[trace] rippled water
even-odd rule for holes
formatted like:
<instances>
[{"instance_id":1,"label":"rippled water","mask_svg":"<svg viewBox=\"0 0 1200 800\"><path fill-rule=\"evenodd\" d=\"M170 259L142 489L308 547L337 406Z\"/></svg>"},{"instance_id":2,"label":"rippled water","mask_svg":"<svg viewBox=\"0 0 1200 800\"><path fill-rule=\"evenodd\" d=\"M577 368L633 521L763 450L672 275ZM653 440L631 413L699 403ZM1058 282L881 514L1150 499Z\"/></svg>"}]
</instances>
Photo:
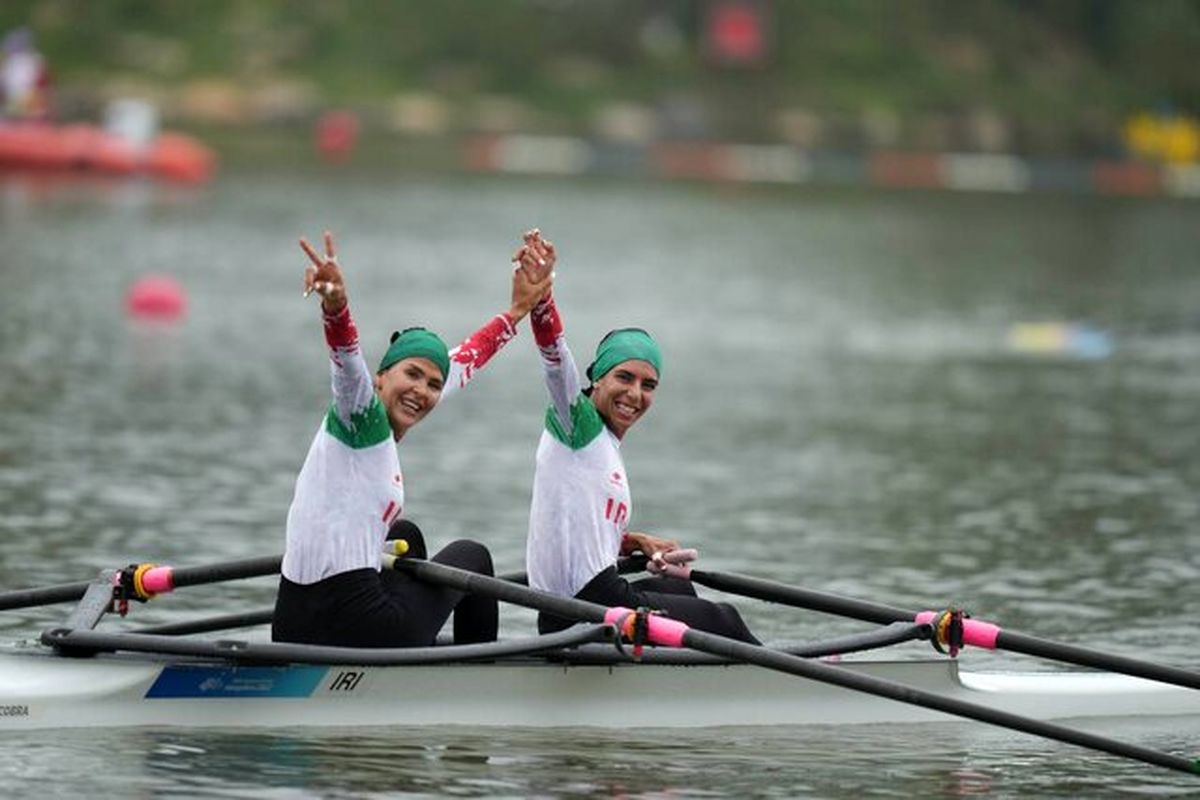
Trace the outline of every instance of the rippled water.
<instances>
[{"instance_id":1,"label":"rippled water","mask_svg":"<svg viewBox=\"0 0 1200 800\"><path fill-rule=\"evenodd\" d=\"M448 728L423 730L371 729L272 732L135 730L117 735L77 732L24 735L14 749L21 762L6 771L6 790L16 795L43 793L51 776L50 796L92 796L97 790L146 789L154 797L298 797L351 798L400 796L690 798L733 797L1009 797L1194 796L1195 779L1133 765L1065 746L1036 744L995 729L950 722L945 725L747 729L721 728L686 733L661 729L617 732L571 729L549 732L518 728L499 731ZM1148 726L1125 725L1097 730L1165 749L1185 750L1200 734L1200 723ZM62 769L62 758L70 757L70 770Z\"/></svg>"},{"instance_id":2,"label":"rippled water","mask_svg":"<svg viewBox=\"0 0 1200 800\"><path fill-rule=\"evenodd\" d=\"M1195 205L1060 198L712 190L708 187L306 174L230 176L195 194L145 186L5 184L0 199L0 403L0 587L72 581L135 559L192 565L278 552L291 486L327 399L327 373L314 302L301 300L299 236L335 231L367 355L376 358L392 328L421 323L458 338L507 305L508 258L523 228L540 224L562 251L556 292L580 360L608 328L634 323L654 330L667 354L657 405L624 446L635 498L634 525L699 546L705 564L909 606L959 604L1015 629L1194 667L1200 635L1198 516L1200 412L1200 228ZM66 794L131 786L149 795L362 797L397 793L530 796L828 796L1172 794L1195 782L976 726L561 735L477 730L224 733L37 734L4 743L7 780L28 789L51 782ZM472 386L407 437L401 450L410 512L435 545L466 535L488 543L501 570L521 568L532 462L544 400L537 359L527 329ZM190 292L187 322L170 329L126 321L122 296L132 280L151 271L175 274ZM145 623L270 604L271 580L173 594L136 611ZM1015 350L1008 337L1016 322L1083 322L1112 336L1109 358ZM744 600L745 617L764 638L799 639L862 629L856 624ZM1174 725L1130 730L1137 742L1194 753L1197 736ZM62 607L4 614L5 634L26 637L62 616ZM504 634L528 633L532 616L505 610ZM970 653L968 663L994 668L1013 657Z\"/></svg>"}]
</instances>

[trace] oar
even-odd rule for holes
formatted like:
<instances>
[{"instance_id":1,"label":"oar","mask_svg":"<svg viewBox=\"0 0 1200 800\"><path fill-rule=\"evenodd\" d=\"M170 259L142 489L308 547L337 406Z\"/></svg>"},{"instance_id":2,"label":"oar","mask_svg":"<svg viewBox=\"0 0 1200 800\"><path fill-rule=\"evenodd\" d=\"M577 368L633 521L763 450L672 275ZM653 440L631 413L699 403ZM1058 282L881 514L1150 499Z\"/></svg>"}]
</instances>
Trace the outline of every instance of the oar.
<instances>
[{"instance_id":1,"label":"oar","mask_svg":"<svg viewBox=\"0 0 1200 800\"><path fill-rule=\"evenodd\" d=\"M139 628L130 632L140 634L181 636L240 628L252 627L272 623L274 614L274 607L254 611L202 618Z\"/></svg>"},{"instance_id":2,"label":"oar","mask_svg":"<svg viewBox=\"0 0 1200 800\"><path fill-rule=\"evenodd\" d=\"M157 587L155 593L170 591L174 588L277 574L280 570L282 555L276 555L185 568L155 567L147 571L142 579L144 583ZM81 581L0 593L0 611L75 601L83 597L92 581ZM519 583L526 583L525 571L515 571L498 576L502 579ZM644 568L644 558L622 566L622 572L638 571ZM246 625L262 624L272 621L265 612L258 612Z\"/></svg>"},{"instance_id":3,"label":"oar","mask_svg":"<svg viewBox=\"0 0 1200 800\"><path fill-rule=\"evenodd\" d=\"M943 696L871 676L690 628L682 622L651 614L645 621L647 641L654 644L689 648L825 683L1072 744L1191 774L1200 774L1200 760L1191 760L1160 751ZM548 594L523 586L427 561L384 557L385 565L426 581L520 605L581 622L608 622L625 631L635 612L619 607L609 608L585 601Z\"/></svg>"},{"instance_id":4,"label":"oar","mask_svg":"<svg viewBox=\"0 0 1200 800\"><path fill-rule=\"evenodd\" d=\"M289 663L355 665L431 664L470 660L491 660L520 655L529 655L610 640L614 630L608 625L579 626L552 634L471 644L396 648L366 648L254 641L196 639L185 637L139 633L109 633L83 629L55 628L44 631L40 638L42 644L82 654L103 651L122 651L195 656L245 663Z\"/></svg>"},{"instance_id":5,"label":"oar","mask_svg":"<svg viewBox=\"0 0 1200 800\"><path fill-rule=\"evenodd\" d=\"M1006 650L1192 688L1200 689L1200 673L1169 665L1160 664L1001 629L998 625L965 617L962 621L963 643L990 649ZM899 621L933 622L937 614L931 611L916 612L878 603L737 574L691 569L688 575L692 581L713 589L772 602L883 624Z\"/></svg>"},{"instance_id":6,"label":"oar","mask_svg":"<svg viewBox=\"0 0 1200 800\"><path fill-rule=\"evenodd\" d=\"M138 579L150 594L169 592L176 588L274 574L279 573L282 556L267 556L193 567L147 566ZM92 582L84 581L0 593L0 610L6 610L80 600Z\"/></svg>"}]
</instances>

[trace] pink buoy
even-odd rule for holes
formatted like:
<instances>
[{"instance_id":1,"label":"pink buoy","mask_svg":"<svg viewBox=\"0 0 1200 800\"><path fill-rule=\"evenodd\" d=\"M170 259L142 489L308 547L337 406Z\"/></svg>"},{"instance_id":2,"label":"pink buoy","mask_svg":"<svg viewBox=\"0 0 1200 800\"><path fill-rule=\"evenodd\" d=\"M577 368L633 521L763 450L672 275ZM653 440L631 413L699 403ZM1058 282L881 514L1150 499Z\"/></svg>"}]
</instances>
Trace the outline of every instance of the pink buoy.
<instances>
[{"instance_id":1,"label":"pink buoy","mask_svg":"<svg viewBox=\"0 0 1200 800\"><path fill-rule=\"evenodd\" d=\"M316 125L315 135L317 150L326 161L337 162L346 160L354 150L357 143L359 132L359 120L353 113L346 111L330 111L321 116Z\"/></svg>"},{"instance_id":2,"label":"pink buoy","mask_svg":"<svg viewBox=\"0 0 1200 800\"><path fill-rule=\"evenodd\" d=\"M162 275L150 275L138 279L130 288L126 297L126 309L128 316L135 318L164 320L171 321L179 319L185 314L187 302L186 293L179 283L173 277Z\"/></svg>"}]
</instances>

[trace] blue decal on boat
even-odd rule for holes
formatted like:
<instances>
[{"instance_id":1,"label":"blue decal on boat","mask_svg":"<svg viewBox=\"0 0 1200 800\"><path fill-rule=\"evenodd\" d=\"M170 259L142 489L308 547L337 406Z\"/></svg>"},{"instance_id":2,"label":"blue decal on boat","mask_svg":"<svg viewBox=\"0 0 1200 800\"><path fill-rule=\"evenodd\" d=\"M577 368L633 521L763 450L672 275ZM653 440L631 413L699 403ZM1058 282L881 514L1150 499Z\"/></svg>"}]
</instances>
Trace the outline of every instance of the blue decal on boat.
<instances>
[{"instance_id":1,"label":"blue decal on boat","mask_svg":"<svg viewBox=\"0 0 1200 800\"><path fill-rule=\"evenodd\" d=\"M145 698L227 698L231 697L254 698L298 698L309 697L330 669L322 666L291 666L287 667L172 665L164 668L146 694Z\"/></svg>"}]
</instances>

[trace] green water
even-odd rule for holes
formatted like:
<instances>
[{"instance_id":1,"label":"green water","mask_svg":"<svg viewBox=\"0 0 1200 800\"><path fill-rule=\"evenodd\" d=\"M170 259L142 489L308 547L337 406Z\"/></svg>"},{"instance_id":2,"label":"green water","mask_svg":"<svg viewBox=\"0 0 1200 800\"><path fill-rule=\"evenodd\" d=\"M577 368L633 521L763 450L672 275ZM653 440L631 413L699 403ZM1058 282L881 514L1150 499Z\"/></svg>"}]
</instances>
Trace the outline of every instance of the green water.
<instances>
[{"instance_id":1,"label":"green water","mask_svg":"<svg viewBox=\"0 0 1200 800\"><path fill-rule=\"evenodd\" d=\"M635 503L633 526L699 547L704 564L908 606L966 605L974 614L1027 632L1195 667L1200 615L1198 525L1200 409L1200 217L1194 204L935 194L824 193L641 184L259 173L227 176L199 192L144 185L4 183L0 198L0 586L11 588L80 579L137 559L189 565L279 552L294 478L328 399L328 374L315 303L299 296L304 259L294 240L334 230L368 357L377 357L391 330L420 323L459 338L508 304L508 259L523 228L539 224L561 249L556 292L573 348L582 358L610 327L647 326L663 343L667 366L655 406L623 446ZM372 797L399 794L506 796L1078 796L1146 790L1167 795L1197 788L1193 780L969 724L940 727L672 733L375 730L350 732L39 734L6 740L0 772L13 793L168 796ZM402 449L408 512L435 546L463 535L488 544L501 571L521 568L534 450L546 398L527 328L472 385L406 438ZM257 579L214 591L182 591L134 611L144 624L271 604L273 582ZM122 308L127 286L150 271L175 274L190 294L186 321L169 327L130 323ZM1083 322L1111 336L1108 358L1021 351L1008 342L1014 323ZM862 630L858 624L743 600L745 618L762 638L793 640ZM1197 751L1197 731L1173 724L1125 730L1126 738L1186 755ZM31 636L66 610L45 607L0 618L8 637ZM530 632L530 613L504 610L504 635ZM966 662L988 668L1029 661L971 652ZM909 645L898 656L920 658L923 646Z\"/></svg>"}]
</instances>

